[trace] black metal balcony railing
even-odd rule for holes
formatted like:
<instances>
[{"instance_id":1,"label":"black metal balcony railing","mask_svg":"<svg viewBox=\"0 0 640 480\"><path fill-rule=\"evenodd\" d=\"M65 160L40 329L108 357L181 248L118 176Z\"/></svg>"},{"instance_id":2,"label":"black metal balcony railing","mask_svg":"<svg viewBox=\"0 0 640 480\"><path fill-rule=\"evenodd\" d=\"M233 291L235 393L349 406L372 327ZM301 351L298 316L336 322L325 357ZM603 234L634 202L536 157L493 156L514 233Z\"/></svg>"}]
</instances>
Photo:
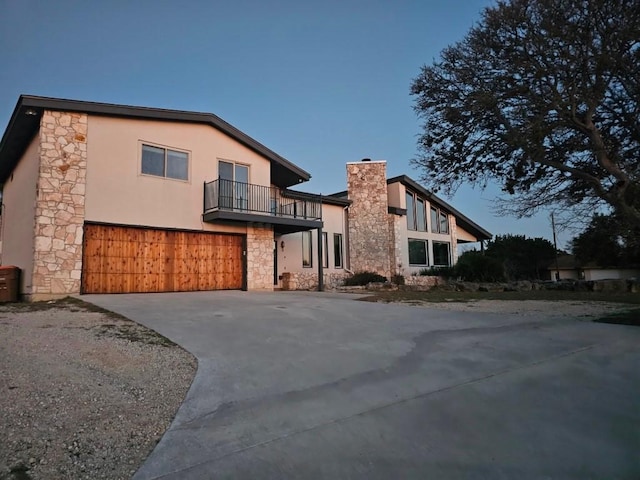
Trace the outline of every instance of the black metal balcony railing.
<instances>
[{"instance_id":1,"label":"black metal balcony railing","mask_svg":"<svg viewBox=\"0 0 640 480\"><path fill-rule=\"evenodd\" d=\"M320 197L314 198L307 198L293 192L289 192L278 188L219 179L204 184L204 214L215 211L230 211L242 213L311 220L321 220L321 202Z\"/></svg>"}]
</instances>

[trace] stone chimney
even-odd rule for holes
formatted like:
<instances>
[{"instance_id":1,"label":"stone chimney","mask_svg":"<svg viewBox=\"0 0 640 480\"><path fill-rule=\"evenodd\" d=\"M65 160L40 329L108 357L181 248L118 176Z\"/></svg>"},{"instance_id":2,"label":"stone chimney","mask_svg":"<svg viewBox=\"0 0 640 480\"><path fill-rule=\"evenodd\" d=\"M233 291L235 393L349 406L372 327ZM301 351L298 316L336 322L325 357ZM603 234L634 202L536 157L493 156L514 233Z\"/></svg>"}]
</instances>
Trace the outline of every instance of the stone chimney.
<instances>
[{"instance_id":1,"label":"stone chimney","mask_svg":"<svg viewBox=\"0 0 640 480\"><path fill-rule=\"evenodd\" d=\"M350 268L355 272L364 271L373 271L390 279L391 269L389 254L390 239L386 174L386 162L364 159L360 162L353 162L347 163L347 178L348 198L352 203L348 210Z\"/></svg>"}]
</instances>

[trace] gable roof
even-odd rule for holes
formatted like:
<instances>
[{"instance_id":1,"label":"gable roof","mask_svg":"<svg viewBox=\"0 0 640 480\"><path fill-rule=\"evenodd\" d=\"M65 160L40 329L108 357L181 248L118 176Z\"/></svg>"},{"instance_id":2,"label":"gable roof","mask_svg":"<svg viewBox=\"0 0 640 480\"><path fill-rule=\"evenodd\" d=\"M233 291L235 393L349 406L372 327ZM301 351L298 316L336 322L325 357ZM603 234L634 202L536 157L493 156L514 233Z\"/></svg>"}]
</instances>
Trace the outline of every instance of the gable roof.
<instances>
[{"instance_id":1,"label":"gable roof","mask_svg":"<svg viewBox=\"0 0 640 480\"><path fill-rule=\"evenodd\" d=\"M44 110L76 112L105 116L191 123L206 124L222 132L270 161L271 165L271 182L282 188L298 184L311 178L310 174L279 155L214 114L206 113L132 106L24 95L21 94L0 143L0 184L5 182L39 128L39 123Z\"/></svg>"},{"instance_id":2,"label":"gable roof","mask_svg":"<svg viewBox=\"0 0 640 480\"><path fill-rule=\"evenodd\" d=\"M457 224L469 233L473 235L479 240L488 240L492 238L492 234L483 228L446 202L431 192L427 190L422 186L406 175L402 175L388 179L386 184L400 183L420 194L429 200L429 201L448 213L455 216Z\"/></svg>"}]
</instances>

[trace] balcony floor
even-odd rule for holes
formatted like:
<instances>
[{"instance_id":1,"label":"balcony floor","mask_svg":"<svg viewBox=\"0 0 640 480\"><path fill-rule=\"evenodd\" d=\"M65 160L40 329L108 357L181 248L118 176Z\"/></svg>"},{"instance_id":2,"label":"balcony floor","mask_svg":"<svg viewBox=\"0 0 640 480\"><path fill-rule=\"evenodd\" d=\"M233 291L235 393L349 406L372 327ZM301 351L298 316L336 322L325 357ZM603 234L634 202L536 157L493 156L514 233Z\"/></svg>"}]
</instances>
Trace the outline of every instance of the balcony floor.
<instances>
[{"instance_id":1,"label":"balcony floor","mask_svg":"<svg viewBox=\"0 0 640 480\"><path fill-rule=\"evenodd\" d=\"M248 223L260 223L274 225L274 232L280 234L285 234L322 228L323 224L322 220L299 217L293 217L272 215L236 210L223 210L217 209L203 213L203 221L211 223L221 222Z\"/></svg>"}]
</instances>

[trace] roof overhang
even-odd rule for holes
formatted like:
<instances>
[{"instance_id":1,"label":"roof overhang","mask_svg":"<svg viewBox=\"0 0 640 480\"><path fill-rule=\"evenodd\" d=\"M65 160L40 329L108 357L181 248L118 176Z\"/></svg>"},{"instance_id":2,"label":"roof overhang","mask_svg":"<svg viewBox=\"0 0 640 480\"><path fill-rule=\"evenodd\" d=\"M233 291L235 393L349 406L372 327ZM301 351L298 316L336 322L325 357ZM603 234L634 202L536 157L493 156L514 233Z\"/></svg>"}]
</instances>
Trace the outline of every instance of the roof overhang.
<instances>
[{"instance_id":1,"label":"roof overhang","mask_svg":"<svg viewBox=\"0 0 640 480\"><path fill-rule=\"evenodd\" d=\"M102 103L24 95L20 96L0 143L0 183L4 183L15 167L31 140L38 130L41 117L45 110L85 113L95 115L177 122L205 124L217 129L270 161L271 169L271 183L279 187L285 188L311 179L311 175L214 114Z\"/></svg>"}]
</instances>

